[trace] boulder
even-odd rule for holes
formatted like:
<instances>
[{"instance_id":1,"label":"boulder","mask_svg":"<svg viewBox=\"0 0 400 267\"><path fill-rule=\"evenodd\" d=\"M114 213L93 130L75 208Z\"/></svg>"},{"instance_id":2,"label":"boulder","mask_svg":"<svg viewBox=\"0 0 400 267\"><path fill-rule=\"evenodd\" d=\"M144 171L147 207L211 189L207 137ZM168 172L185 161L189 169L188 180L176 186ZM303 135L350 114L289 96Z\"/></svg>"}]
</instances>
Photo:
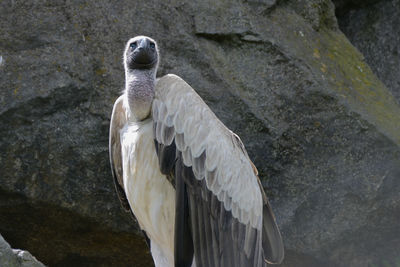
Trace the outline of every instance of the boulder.
<instances>
[{"instance_id":1,"label":"boulder","mask_svg":"<svg viewBox=\"0 0 400 267\"><path fill-rule=\"evenodd\" d=\"M44 267L44 265L40 262L27 251L16 249L12 249L9 244L5 241L3 237L0 235L0 265L4 267Z\"/></svg>"},{"instance_id":2,"label":"boulder","mask_svg":"<svg viewBox=\"0 0 400 267\"><path fill-rule=\"evenodd\" d=\"M86 1L81 3L66 1L17 1L5 0L0 2L3 17L0 21L0 165L0 231L12 246L27 249L45 264L61 266L151 266L152 261L137 225L128 213L124 213L115 194L108 159L108 129L112 106L124 87L122 56L125 41L138 34L149 35L159 42L161 57L159 76L173 72L186 80L203 98L221 120L241 137L260 174L281 228L286 249L286 257L282 266L358 266L392 264L398 263L400 200L400 107L383 83L375 76L361 54L338 29L332 2L328 0L294 1L158 1Z\"/></svg>"}]
</instances>

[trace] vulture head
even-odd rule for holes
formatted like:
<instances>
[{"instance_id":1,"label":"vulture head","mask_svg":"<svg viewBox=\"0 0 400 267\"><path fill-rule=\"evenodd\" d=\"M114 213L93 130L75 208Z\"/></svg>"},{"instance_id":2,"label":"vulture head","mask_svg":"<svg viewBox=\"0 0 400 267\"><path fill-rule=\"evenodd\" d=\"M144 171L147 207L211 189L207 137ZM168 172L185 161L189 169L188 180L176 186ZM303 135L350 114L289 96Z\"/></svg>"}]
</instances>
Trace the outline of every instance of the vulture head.
<instances>
[{"instance_id":1,"label":"vulture head","mask_svg":"<svg viewBox=\"0 0 400 267\"><path fill-rule=\"evenodd\" d=\"M158 50L157 43L152 39L148 37L144 36L137 36L132 38L127 42L125 50L124 57L125 68L128 70L141 69L143 70L156 68L158 63Z\"/></svg>"}]
</instances>

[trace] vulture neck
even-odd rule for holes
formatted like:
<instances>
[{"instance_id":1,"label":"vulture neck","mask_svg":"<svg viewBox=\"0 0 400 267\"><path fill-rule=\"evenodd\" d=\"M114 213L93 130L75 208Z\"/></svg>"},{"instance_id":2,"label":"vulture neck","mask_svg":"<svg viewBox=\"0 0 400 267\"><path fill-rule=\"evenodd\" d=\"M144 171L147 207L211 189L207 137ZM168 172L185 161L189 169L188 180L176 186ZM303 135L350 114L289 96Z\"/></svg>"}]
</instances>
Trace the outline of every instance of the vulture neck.
<instances>
[{"instance_id":1,"label":"vulture neck","mask_svg":"<svg viewBox=\"0 0 400 267\"><path fill-rule=\"evenodd\" d=\"M152 102L155 94L155 89L154 91L155 83L156 69L134 69L132 70L128 70L125 72L126 80L125 97L131 114L130 119L134 121L141 121L146 119L150 115Z\"/></svg>"}]
</instances>

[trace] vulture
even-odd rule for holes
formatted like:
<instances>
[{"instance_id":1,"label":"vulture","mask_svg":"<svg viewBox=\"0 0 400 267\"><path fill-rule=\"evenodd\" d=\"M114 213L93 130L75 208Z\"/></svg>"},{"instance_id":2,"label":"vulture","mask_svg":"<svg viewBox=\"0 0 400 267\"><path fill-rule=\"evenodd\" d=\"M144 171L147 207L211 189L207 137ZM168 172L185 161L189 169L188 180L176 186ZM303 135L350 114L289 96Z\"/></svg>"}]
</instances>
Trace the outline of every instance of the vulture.
<instances>
[{"instance_id":1,"label":"vulture","mask_svg":"<svg viewBox=\"0 0 400 267\"><path fill-rule=\"evenodd\" d=\"M257 170L250 159L240 138L222 123L190 85L178 76L170 74L156 80L159 57L158 46L154 40L145 36L136 36L127 42L124 53L125 89L123 93L116 101L113 108L110 125L109 147L111 168L117 192L123 207L134 215L147 240L156 267L188 266L207 267L256 267L282 262L284 255L283 242L272 210L259 179Z\"/></svg>"}]
</instances>

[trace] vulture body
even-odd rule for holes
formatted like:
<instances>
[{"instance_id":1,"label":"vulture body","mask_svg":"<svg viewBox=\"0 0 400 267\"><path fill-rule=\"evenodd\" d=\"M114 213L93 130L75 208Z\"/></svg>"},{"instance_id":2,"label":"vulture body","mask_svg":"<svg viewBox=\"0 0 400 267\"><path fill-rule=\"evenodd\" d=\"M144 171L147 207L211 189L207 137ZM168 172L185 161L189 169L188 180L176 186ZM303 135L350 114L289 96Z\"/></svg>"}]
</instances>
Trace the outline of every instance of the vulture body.
<instances>
[{"instance_id":1,"label":"vulture body","mask_svg":"<svg viewBox=\"0 0 400 267\"><path fill-rule=\"evenodd\" d=\"M158 64L158 51L155 41L148 37L138 36L128 41L124 56L126 87L124 94L118 98L114 105L110 128L110 160L116 188L123 207L134 214L140 226L150 241L150 248L156 267L182 266L213 267L224 266L229 267L264 266L268 263L280 263L283 259L284 250L281 236L272 211L258 177L256 169L249 158L240 138L224 125L190 86L176 75L166 75L155 82L155 76Z\"/></svg>"}]
</instances>

